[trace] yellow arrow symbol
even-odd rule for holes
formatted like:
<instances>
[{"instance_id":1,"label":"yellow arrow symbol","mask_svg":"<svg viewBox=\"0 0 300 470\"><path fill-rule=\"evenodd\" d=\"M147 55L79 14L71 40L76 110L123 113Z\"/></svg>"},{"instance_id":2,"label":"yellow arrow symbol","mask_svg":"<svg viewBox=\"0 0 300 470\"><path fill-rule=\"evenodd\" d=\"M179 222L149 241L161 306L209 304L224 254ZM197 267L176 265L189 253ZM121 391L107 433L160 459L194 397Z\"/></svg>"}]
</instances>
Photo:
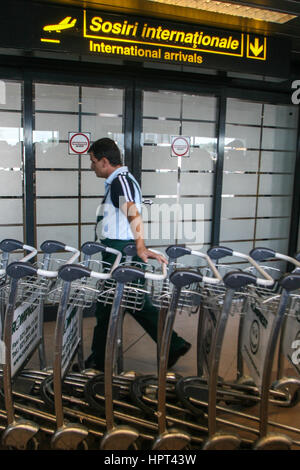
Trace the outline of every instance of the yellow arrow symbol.
<instances>
[{"instance_id":1,"label":"yellow arrow symbol","mask_svg":"<svg viewBox=\"0 0 300 470\"><path fill-rule=\"evenodd\" d=\"M254 46L251 42L250 44L250 48L254 55L257 56L263 51L264 47L264 45L259 46L259 38L255 38L254 42Z\"/></svg>"}]
</instances>

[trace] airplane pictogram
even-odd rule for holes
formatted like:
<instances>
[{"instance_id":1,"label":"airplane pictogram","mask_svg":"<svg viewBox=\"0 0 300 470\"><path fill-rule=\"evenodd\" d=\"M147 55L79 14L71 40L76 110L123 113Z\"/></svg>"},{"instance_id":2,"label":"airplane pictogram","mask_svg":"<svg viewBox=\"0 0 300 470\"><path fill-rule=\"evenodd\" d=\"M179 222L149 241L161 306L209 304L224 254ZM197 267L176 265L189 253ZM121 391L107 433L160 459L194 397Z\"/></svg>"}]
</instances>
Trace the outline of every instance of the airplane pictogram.
<instances>
[{"instance_id":1,"label":"airplane pictogram","mask_svg":"<svg viewBox=\"0 0 300 470\"><path fill-rule=\"evenodd\" d=\"M57 24L47 25L43 27L44 32L45 31L52 32L54 31L60 33L62 29L63 30L68 29L74 27L77 21L77 19L73 19L71 22L72 17L69 16L65 18Z\"/></svg>"}]
</instances>

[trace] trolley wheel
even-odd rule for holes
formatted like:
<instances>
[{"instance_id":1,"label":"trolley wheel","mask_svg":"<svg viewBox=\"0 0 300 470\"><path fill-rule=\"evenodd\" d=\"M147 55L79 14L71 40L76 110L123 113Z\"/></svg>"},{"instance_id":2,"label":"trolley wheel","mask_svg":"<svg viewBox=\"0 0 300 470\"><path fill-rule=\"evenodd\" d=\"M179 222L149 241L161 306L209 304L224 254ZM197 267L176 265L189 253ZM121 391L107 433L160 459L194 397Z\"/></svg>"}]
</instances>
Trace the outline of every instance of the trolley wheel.
<instances>
[{"instance_id":1,"label":"trolley wheel","mask_svg":"<svg viewBox=\"0 0 300 470\"><path fill-rule=\"evenodd\" d=\"M207 409L208 398L208 394L207 381L199 377L184 377L178 381L175 387L176 392L178 399L183 405L186 408L192 412L195 416L202 417L204 413ZM190 401L190 397L206 403L206 405L195 405Z\"/></svg>"},{"instance_id":2,"label":"trolley wheel","mask_svg":"<svg viewBox=\"0 0 300 470\"><path fill-rule=\"evenodd\" d=\"M157 402L158 380L157 376L153 375L144 375L136 378L132 383L130 389L130 395L132 400L134 404L138 406L146 415L151 417L156 416L157 408ZM180 376L176 374L172 373L168 373L166 376L167 385L166 390L166 399L170 401L177 401L175 390L175 386ZM155 400L153 407L145 402L146 401L142 398L146 396L151 399Z\"/></svg>"},{"instance_id":3,"label":"trolley wheel","mask_svg":"<svg viewBox=\"0 0 300 470\"><path fill-rule=\"evenodd\" d=\"M105 413L105 377L104 373L97 374L97 375L89 379L86 383L84 389L84 394L85 398L90 406L95 409L101 412L101 413ZM124 399L124 396L128 396L129 392L129 387L128 380L125 376L122 381L122 377L118 376L119 377L113 377L113 381L112 394L114 400L119 400ZM101 398L97 398L97 394Z\"/></svg>"},{"instance_id":4,"label":"trolley wheel","mask_svg":"<svg viewBox=\"0 0 300 470\"><path fill-rule=\"evenodd\" d=\"M293 378L283 378L274 382L271 386L271 390L278 391L282 391L286 396L286 400L282 400L278 399L275 404L282 407L293 407L299 403L300 399L300 389L299 384L296 379L295 383ZM275 399L276 401L276 396Z\"/></svg>"},{"instance_id":5,"label":"trolley wheel","mask_svg":"<svg viewBox=\"0 0 300 470\"><path fill-rule=\"evenodd\" d=\"M257 389L257 387L255 383L251 377L247 376L241 376L233 385L233 391L234 389L234 385L245 387L245 393L249 395L253 395L253 399L251 398L244 398L243 395L243 390L237 387L237 391L241 393L241 395L237 397L236 396L232 402L229 398L229 400L225 400L226 405L230 406L231 405L235 405L240 406L244 408L251 407L257 404L258 395L256 391L254 390L248 389L247 391L247 387L251 387Z\"/></svg>"},{"instance_id":6,"label":"trolley wheel","mask_svg":"<svg viewBox=\"0 0 300 470\"><path fill-rule=\"evenodd\" d=\"M50 375L43 380L40 385L40 394L47 407L51 409L51 411L54 407L54 402L53 381L53 377L54 376Z\"/></svg>"}]
</instances>

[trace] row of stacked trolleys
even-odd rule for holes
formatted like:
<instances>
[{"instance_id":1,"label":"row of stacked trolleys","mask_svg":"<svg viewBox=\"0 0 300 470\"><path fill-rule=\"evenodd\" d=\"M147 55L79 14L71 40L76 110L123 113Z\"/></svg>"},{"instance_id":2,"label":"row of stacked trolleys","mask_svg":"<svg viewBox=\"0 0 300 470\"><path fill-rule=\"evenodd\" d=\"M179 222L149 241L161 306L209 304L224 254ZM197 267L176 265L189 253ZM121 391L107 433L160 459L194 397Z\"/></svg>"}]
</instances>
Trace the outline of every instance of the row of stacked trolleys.
<instances>
[{"instance_id":1,"label":"row of stacked trolleys","mask_svg":"<svg viewBox=\"0 0 300 470\"><path fill-rule=\"evenodd\" d=\"M248 255L223 246L212 247L205 253L180 245L172 245L167 248L168 265L151 260L148 265L135 261L136 252L134 244L128 244L122 253L96 242L85 242L79 250L58 241L47 240L37 249L13 238L0 241L0 305L1 327L0 356L0 425L2 449L47 449L160 450L274 450L298 449L300 445L300 416L290 411L299 402L300 378L300 255L292 258L263 247L253 249ZM152 375L123 370L122 327L125 312L142 309L147 296L160 309L157 348L157 373ZM104 372L85 368L82 341L83 318L85 309L95 306L96 302L111 306ZM187 377L167 370L171 336L176 317L179 313L186 316L186 325L193 314L197 316L196 375ZM235 364L234 378L229 381L220 376L220 363L224 349L226 327L233 316L238 326L229 336L229 341L238 346L231 349ZM49 304L57 306L56 323L49 363L45 360L44 327L44 310ZM103 252L115 254L115 262L111 265L103 261ZM30 358L38 353L40 368L30 368ZM274 268L270 260L281 261L285 267L284 272ZM74 359L79 366L74 373Z\"/></svg>"}]
</instances>

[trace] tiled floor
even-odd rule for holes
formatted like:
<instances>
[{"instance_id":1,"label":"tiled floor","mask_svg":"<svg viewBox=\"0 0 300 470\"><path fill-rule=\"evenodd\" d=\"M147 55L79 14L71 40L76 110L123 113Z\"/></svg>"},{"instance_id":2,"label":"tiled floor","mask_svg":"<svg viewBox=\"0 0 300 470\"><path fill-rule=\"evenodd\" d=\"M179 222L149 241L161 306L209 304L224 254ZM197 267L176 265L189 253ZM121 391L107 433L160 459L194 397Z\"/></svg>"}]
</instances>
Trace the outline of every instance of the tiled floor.
<instances>
[{"instance_id":1,"label":"tiled floor","mask_svg":"<svg viewBox=\"0 0 300 470\"><path fill-rule=\"evenodd\" d=\"M130 315L126 315L124 322L124 370L129 371L133 370L141 374L156 374L156 345ZM171 370L185 377L196 375L196 340L198 316L181 313L176 317L175 329L179 335L183 337L193 345L190 351L176 363ZM236 371L238 316L229 316L221 357L219 375L225 380L235 380ZM289 408L271 406L269 412L269 419L273 422L300 428L300 404ZM218 418L227 419L231 422L236 422L258 429L259 423L256 418L259 414L259 405L242 409L243 413L249 414L247 418L237 417L229 413L218 412ZM92 316L84 319L83 325L84 339L84 354L86 358L89 354L95 320ZM51 352L55 326L55 322L47 322L45 326L45 341L47 353L47 363L51 367L52 356ZM289 435L296 441L299 441L299 447L295 441L292 448L300 450L300 431ZM252 440L256 437L253 433L237 431L242 435ZM33 358L31 363L32 367L39 367L37 353ZM270 428L269 431L286 433L286 429ZM225 430L224 423L219 423L217 428ZM224 402L219 405L224 406Z\"/></svg>"}]
</instances>

